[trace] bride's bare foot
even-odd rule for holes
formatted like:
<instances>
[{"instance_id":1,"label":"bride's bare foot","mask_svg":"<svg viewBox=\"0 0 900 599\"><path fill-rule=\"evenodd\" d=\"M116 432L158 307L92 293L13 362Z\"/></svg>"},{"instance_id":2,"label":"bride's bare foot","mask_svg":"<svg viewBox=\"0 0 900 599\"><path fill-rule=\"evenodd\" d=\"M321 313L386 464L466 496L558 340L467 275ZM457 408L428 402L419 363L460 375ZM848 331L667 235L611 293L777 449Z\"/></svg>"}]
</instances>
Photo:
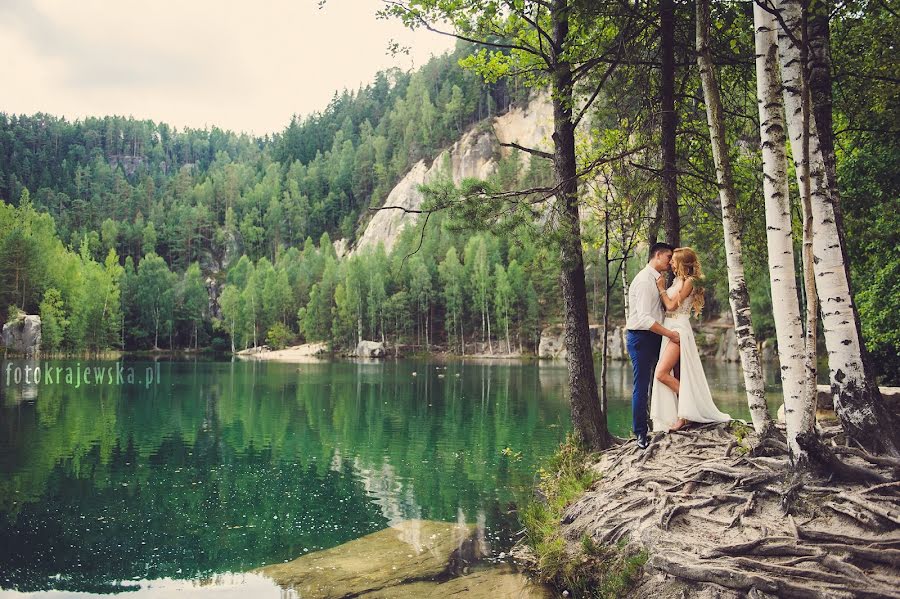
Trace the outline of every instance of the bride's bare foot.
<instances>
[{"instance_id":1,"label":"bride's bare foot","mask_svg":"<svg viewBox=\"0 0 900 599\"><path fill-rule=\"evenodd\" d=\"M679 418L674 425L670 427L669 432L673 432L677 431L686 426L690 422L682 418Z\"/></svg>"}]
</instances>

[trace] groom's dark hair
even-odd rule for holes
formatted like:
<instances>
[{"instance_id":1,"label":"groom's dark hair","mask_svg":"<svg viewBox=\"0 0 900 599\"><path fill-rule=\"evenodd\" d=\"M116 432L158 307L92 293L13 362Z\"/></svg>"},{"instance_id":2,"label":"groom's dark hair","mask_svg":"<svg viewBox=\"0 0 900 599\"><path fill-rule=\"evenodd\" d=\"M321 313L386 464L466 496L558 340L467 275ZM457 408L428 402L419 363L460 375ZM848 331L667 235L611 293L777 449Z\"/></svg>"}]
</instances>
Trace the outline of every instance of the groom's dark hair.
<instances>
[{"instance_id":1,"label":"groom's dark hair","mask_svg":"<svg viewBox=\"0 0 900 599\"><path fill-rule=\"evenodd\" d=\"M648 261L654 258L659 252L664 251L670 251L674 252L675 248L671 245L667 243L663 242L658 242L651 245L649 253Z\"/></svg>"}]
</instances>

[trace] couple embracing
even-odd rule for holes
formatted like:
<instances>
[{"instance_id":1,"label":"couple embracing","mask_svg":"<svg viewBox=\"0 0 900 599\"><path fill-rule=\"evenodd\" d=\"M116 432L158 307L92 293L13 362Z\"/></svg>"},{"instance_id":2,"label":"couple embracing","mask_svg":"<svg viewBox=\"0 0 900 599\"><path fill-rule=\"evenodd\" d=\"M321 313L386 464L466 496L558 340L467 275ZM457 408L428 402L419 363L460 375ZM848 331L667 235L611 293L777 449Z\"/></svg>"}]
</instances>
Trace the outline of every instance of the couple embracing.
<instances>
[{"instance_id":1,"label":"couple embracing","mask_svg":"<svg viewBox=\"0 0 900 599\"><path fill-rule=\"evenodd\" d=\"M663 242L651 245L648 265L633 278L628 294L627 347L633 366L634 380L632 401L633 429L639 447L644 448L649 444L648 401L654 431L677 430L692 423L729 422L732 418L716 408L709 389L689 319L693 310L698 316L703 306L704 294L698 283L702 276L699 258L690 247L675 248ZM665 273L674 272L673 283L667 288Z\"/></svg>"}]
</instances>

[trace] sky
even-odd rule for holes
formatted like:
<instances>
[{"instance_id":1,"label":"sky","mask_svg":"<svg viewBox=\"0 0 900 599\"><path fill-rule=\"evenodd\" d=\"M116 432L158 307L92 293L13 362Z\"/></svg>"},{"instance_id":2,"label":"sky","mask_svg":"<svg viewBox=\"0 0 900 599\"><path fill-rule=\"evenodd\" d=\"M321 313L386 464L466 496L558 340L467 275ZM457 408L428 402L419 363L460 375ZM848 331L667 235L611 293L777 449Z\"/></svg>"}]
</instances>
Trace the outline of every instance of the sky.
<instances>
[{"instance_id":1,"label":"sky","mask_svg":"<svg viewBox=\"0 0 900 599\"><path fill-rule=\"evenodd\" d=\"M375 13L382 0L328 0L320 10L317 0L152 0L0 0L0 112L23 114L42 112L73 119L89 116L124 115L184 127L217 127L260 135L282 131L294 114L305 115L325 108L335 92L371 82L377 71L390 67L415 68L453 47L452 38L424 31L409 32L399 22L376 19ZM392 56L386 51L392 39L411 49L409 55Z\"/></svg>"}]
</instances>

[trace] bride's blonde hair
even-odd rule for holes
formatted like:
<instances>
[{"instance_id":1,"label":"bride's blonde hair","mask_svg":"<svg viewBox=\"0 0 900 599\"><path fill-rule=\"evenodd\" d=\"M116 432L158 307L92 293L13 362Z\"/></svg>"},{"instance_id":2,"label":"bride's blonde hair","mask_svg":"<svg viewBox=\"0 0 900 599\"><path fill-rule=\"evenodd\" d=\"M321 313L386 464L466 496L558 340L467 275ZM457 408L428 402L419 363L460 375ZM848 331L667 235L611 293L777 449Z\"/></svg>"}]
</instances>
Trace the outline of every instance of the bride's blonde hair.
<instances>
[{"instance_id":1,"label":"bride's blonde hair","mask_svg":"<svg viewBox=\"0 0 900 599\"><path fill-rule=\"evenodd\" d=\"M693 301L692 308L695 315L700 318L705 302L705 291L699 284L703 276L700 261L696 253L691 247L679 247L674 250L672 259L673 271L677 277L692 281L694 288L692 295Z\"/></svg>"}]
</instances>

